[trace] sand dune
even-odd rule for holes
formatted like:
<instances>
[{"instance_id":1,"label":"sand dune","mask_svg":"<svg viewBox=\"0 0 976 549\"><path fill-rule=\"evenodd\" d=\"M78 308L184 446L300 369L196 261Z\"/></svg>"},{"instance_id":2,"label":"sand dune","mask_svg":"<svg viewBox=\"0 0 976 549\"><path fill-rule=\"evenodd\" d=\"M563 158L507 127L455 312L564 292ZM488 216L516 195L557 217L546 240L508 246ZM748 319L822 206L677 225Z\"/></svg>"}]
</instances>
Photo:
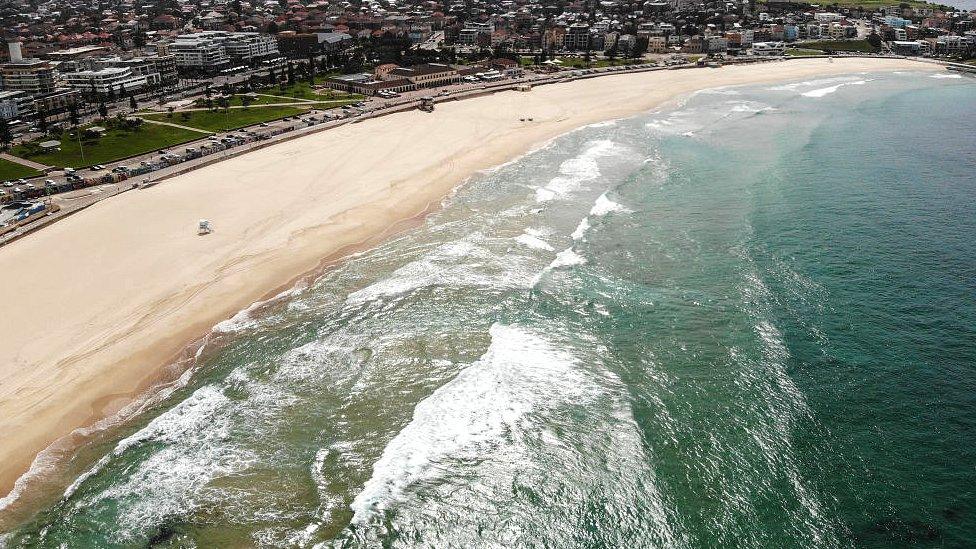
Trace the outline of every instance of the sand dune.
<instances>
[{"instance_id":1,"label":"sand dune","mask_svg":"<svg viewBox=\"0 0 976 549\"><path fill-rule=\"evenodd\" d=\"M691 91L709 87L806 78L837 73L904 69L931 70L939 67L903 60L857 59L814 59L761 65L617 75L537 88L529 93L511 92L439 105L433 114L411 112L375 119L272 146L171 179L155 187L111 198L0 250L0 478L0 494L7 494L38 452L65 435L119 409L147 386L186 344L208 332L213 325L286 284L340 250L369 244L398 222L419 215L473 172L505 162L533 147L581 125L634 114ZM211 219L217 232L201 238L195 233L198 218Z\"/></svg>"}]
</instances>

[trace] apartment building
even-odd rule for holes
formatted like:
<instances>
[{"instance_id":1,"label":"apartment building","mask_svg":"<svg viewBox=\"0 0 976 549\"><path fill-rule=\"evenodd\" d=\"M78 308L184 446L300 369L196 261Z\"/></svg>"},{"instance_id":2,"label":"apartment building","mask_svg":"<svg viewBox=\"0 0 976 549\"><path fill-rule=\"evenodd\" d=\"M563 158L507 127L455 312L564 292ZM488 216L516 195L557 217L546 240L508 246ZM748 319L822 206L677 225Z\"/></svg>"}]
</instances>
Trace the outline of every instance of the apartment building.
<instances>
[{"instance_id":1,"label":"apartment building","mask_svg":"<svg viewBox=\"0 0 976 549\"><path fill-rule=\"evenodd\" d=\"M154 57L140 57L125 59L117 57L101 59L97 62L100 68L128 68L133 75L145 77L148 86L153 87L175 84L178 80L175 56L169 55Z\"/></svg>"},{"instance_id":2,"label":"apartment building","mask_svg":"<svg viewBox=\"0 0 976 549\"><path fill-rule=\"evenodd\" d=\"M481 36L486 36L485 40L490 42L490 37L495 31L494 25L490 23L485 23L469 22L459 32L457 40L457 44L468 45L477 45Z\"/></svg>"},{"instance_id":3,"label":"apartment building","mask_svg":"<svg viewBox=\"0 0 976 549\"><path fill-rule=\"evenodd\" d=\"M0 84L5 91L23 91L33 95L39 95L53 92L55 88L55 76L53 66L50 62L38 59L24 59L21 53L21 43L13 41L8 43L10 62L0 65Z\"/></svg>"},{"instance_id":4,"label":"apartment building","mask_svg":"<svg viewBox=\"0 0 976 549\"><path fill-rule=\"evenodd\" d=\"M0 91L0 118L7 120L12 120L22 116L33 110L31 95L24 91Z\"/></svg>"},{"instance_id":5,"label":"apartment building","mask_svg":"<svg viewBox=\"0 0 976 549\"><path fill-rule=\"evenodd\" d=\"M563 40L563 49L570 51L583 51L590 47L590 29L588 25L581 23L575 23L567 27Z\"/></svg>"},{"instance_id":6,"label":"apartment building","mask_svg":"<svg viewBox=\"0 0 976 549\"><path fill-rule=\"evenodd\" d=\"M230 59L221 42L211 38L201 37L194 35L178 36L172 43L156 45L160 55L172 55L175 60L176 66L180 68L195 69L207 71L214 71L230 64Z\"/></svg>"},{"instance_id":7,"label":"apartment building","mask_svg":"<svg viewBox=\"0 0 976 549\"><path fill-rule=\"evenodd\" d=\"M252 61L278 55L279 51L276 38L272 35L254 32L222 32L215 31L202 33L211 36L222 43L226 53L233 62L243 62L248 63Z\"/></svg>"},{"instance_id":8,"label":"apartment building","mask_svg":"<svg viewBox=\"0 0 976 549\"><path fill-rule=\"evenodd\" d=\"M78 71L62 75L67 84L73 89L81 91L91 91L101 94L117 93L121 91L130 92L142 90L148 86L147 76L134 74L130 68L124 67L107 67L98 70Z\"/></svg>"},{"instance_id":9,"label":"apartment building","mask_svg":"<svg viewBox=\"0 0 976 549\"><path fill-rule=\"evenodd\" d=\"M278 55L279 51L277 40L274 36L256 32L239 32L206 31L197 33L178 36L172 43L156 45L161 55L174 55L176 67L200 69L207 71L213 71L232 62L248 64L258 60Z\"/></svg>"}]
</instances>

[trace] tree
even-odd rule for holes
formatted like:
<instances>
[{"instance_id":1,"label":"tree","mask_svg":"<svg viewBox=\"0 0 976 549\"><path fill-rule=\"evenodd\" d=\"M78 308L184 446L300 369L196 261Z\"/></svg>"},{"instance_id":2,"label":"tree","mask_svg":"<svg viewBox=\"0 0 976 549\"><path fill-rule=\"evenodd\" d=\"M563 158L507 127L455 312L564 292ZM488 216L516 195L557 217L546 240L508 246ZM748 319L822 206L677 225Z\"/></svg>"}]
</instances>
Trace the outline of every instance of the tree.
<instances>
[{"instance_id":1,"label":"tree","mask_svg":"<svg viewBox=\"0 0 976 549\"><path fill-rule=\"evenodd\" d=\"M294 65L290 60L287 65L287 81L289 85L295 84L295 70Z\"/></svg>"},{"instance_id":2,"label":"tree","mask_svg":"<svg viewBox=\"0 0 976 549\"><path fill-rule=\"evenodd\" d=\"M0 143L5 150L12 141L13 137L7 120L5 119L0 119Z\"/></svg>"},{"instance_id":3,"label":"tree","mask_svg":"<svg viewBox=\"0 0 976 549\"><path fill-rule=\"evenodd\" d=\"M211 111L215 110L214 106L215 104L213 99L208 97L205 101L205 105L208 110Z\"/></svg>"},{"instance_id":4,"label":"tree","mask_svg":"<svg viewBox=\"0 0 976 549\"><path fill-rule=\"evenodd\" d=\"M114 102L116 96L115 95L114 87L110 84L107 91L107 95L109 102Z\"/></svg>"},{"instance_id":5,"label":"tree","mask_svg":"<svg viewBox=\"0 0 976 549\"><path fill-rule=\"evenodd\" d=\"M209 84L207 85L206 86L204 92L205 97L210 98L212 94L211 88Z\"/></svg>"},{"instance_id":6,"label":"tree","mask_svg":"<svg viewBox=\"0 0 976 549\"><path fill-rule=\"evenodd\" d=\"M43 133L47 133L48 127L47 116L47 112L42 109L38 109L37 112L38 126L39 130Z\"/></svg>"},{"instance_id":7,"label":"tree","mask_svg":"<svg viewBox=\"0 0 976 549\"><path fill-rule=\"evenodd\" d=\"M311 54L308 59L307 73L308 79L310 85L314 86L315 82L315 62L314 58Z\"/></svg>"},{"instance_id":8,"label":"tree","mask_svg":"<svg viewBox=\"0 0 976 549\"><path fill-rule=\"evenodd\" d=\"M637 36L634 47L632 49L631 54L632 58L637 59L641 59L648 49L649 39L645 36Z\"/></svg>"},{"instance_id":9,"label":"tree","mask_svg":"<svg viewBox=\"0 0 976 549\"><path fill-rule=\"evenodd\" d=\"M253 101L253 100L252 96L246 94L241 96L241 101L244 108L245 109L247 109Z\"/></svg>"},{"instance_id":10,"label":"tree","mask_svg":"<svg viewBox=\"0 0 976 549\"><path fill-rule=\"evenodd\" d=\"M167 117L172 119L175 109L173 106L169 106L168 108L167 106Z\"/></svg>"},{"instance_id":11,"label":"tree","mask_svg":"<svg viewBox=\"0 0 976 549\"><path fill-rule=\"evenodd\" d=\"M134 94L129 94L129 104L131 109L133 110L137 110L138 106L138 104L135 98Z\"/></svg>"},{"instance_id":12,"label":"tree","mask_svg":"<svg viewBox=\"0 0 976 549\"><path fill-rule=\"evenodd\" d=\"M277 76L273 68L269 69L268 77L268 81L271 85L275 84L277 80L276 77Z\"/></svg>"},{"instance_id":13,"label":"tree","mask_svg":"<svg viewBox=\"0 0 976 549\"><path fill-rule=\"evenodd\" d=\"M880 49L882 44L882 40L881 36L874 32L872 32L867 38L867 42L876 49Z\"/></svg>"},{"instance_id":14,"label":"tree","mask_svg":"<svg viewBox=\"0 0 976 549\"><path fill-rule=\"evenodd\" d=\"M121 99L125 97L126 95L126 88L125 90L124 84L120 83L118 93L118 98Z\"/></svg>"},{"instance_id":15,"label":"tree","mask_svg":"<svg viewBox=\"0 0 976 549\"><path fill-rule=\"evenodd\" d=\"M222 96L217 99L218 106L222 108L226 111L229 110L230 104L229 100L226 96Z\"/></svg>"},{"instance_id":16,"label":"tree","mask_svg":"<svg viewBox=\"0 0 976 549\"><path fill-rule=\"evenodd\" d=\"M78 126L80 122L80 118L78 108L78 104L72 100L67 106L70 124L73 126Z\"/></svg>"},{"instance_id":17,"label":"tree","mask_svg":"<svg viewBox=\"0 0 976 549\"><path fill-rule=\"evenodd\" d=\"M271 22L267 27L266 32L270 34L276 34L279 32L279 28L276 22Z\"/></svg>"},{"instance_id":18,"label":"tree","mask_svg":"<svg viewBox=\"0 0 976 549\"><path fill-rule=\"evenodd\" d=\"M611 65L613 62L616 58L618 51L618 41L615 39L609 49L605 53L606 57L611 60Z\"/></svg>"}]
</instances>

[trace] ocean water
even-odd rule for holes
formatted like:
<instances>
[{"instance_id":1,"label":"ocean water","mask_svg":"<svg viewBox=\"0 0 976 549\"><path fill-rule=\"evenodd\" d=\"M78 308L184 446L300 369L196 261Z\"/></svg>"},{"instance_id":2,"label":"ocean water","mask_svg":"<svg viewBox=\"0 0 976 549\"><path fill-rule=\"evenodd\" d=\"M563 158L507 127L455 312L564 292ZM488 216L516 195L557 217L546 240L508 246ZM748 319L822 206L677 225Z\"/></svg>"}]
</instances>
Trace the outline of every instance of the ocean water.
<instances>
[{"instance_id":1,"label":"ocean water","mask_svg":"<svg viewBox=\"0 0 976 549\"><path fill-rule=\"evenodd\" d=\"M966 11L972 11L976 10L976 0L946 0L938 3L942 5L946 5L958 8L958 9Z\"/></svg>"},{"instance_id":2,"label":"ocean water","mask_svg":"<svg viewBox=\"0 0 976 549\"><path fill-rule=\"evenodd\" d=\"M60 494L1 541L9 547L892 547L963 547L976 537L976 133L976 79L905 72L704 91L670 109L579 129L507 165L473 178L420 227L360 255L286 296L221 324L185 383L136 421L100 436L70 461Z\"/></svg>"}]
</instances>

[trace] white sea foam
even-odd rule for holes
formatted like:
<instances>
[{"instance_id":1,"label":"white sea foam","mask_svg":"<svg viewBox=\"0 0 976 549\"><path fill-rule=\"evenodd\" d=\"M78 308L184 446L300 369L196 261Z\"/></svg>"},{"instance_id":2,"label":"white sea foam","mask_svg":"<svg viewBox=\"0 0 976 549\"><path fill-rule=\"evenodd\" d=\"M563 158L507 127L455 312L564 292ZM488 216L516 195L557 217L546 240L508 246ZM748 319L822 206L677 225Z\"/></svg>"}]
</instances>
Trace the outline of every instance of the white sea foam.
<instances>
[{"instance_id":1,"label":"white sea foam","mask_svg":"<svg viewBox=\"0 0 976 549\"><path fill-rule=\"evenodd\" d=\"M850 82L845 82L822 88L819 88L801 93L801 97L818 98L837 92L842 87L848 85L863 85L867 83L867 80L858 80Z\"/></svg>"},{"instance_id":2,"label":"white sea foam","mask_svg":"<svg viewBox=\"0 0 976 549\"><path fill-rule=\"evenodd\" d=\"M571 248L567 248L557 254L553 261L538 273L531 281L530 286L535 287L541 281L544 276L553 270L586 264L586 259Z\"/></svg>"},{"instance_id":3,"label":"white sea foam","mask_svg":"<svg viewBox=\"0 0 976 549\"><path fill-rule=\"evenodd\" d=\"M348 295L346 301L348 305L356 305L373 300L379 300L404 295L422 288L437 285L456 285L460 284L479 285L490 285L493 280L479 269L469 268L461 260L471 257L481 260L491 260L491 254L472 242L478 235L472 235L467 238L443 244L420 258L404 265L385 277L368 286Z\"/></svg>"},{"instance_id":4,"label":"white sea foam","mask_svg":"<svg viewBox=\"0 0 976 549\"><path fill-rule=\"evenodd\" d=\"M119 455L140 444L160 445L119 483L99 492L91 498L83 497L72 503L82 509L108 500L118 507L118 525L121 533L140 532L148 524L152 524L167 516L185 513L197 503L198 496L208 490L207 484L214 478L239 472L255 461L255 456L231 443L231 421L228 409L230 401L218 386L208 385L197 390L189 397L153 420L144 428L118 443L111 454L104 457L103 461ZM83 479L79 479L67 492L72 494Z\"/></svg>"},{"instance_id":5,"label":"white sea foam","mask_svg":"<svg viewBox=\"0 0 976 549\"><path fill-rule=\"evenodd\" d=\"M416 406L411 422L391 440L373 467L373 474L351 504L354 525L365 523L373 513L386 509L400 500L410 486L436 477L452 462L481 459L504 441L507 432L518 431L529 414L537 413L557 403L582 399L593 392L585 377L576 369L576 360L567 352L553 345L542 336L524 328L495 324L490 328L491 344L483 356Z\"/></svg>"},{"instance_id":6,"label":"white sea foam","mask_svg":"<svg viewBox=\"0 0 976 549\"><path fill-rule=\"evenodd\" d=\"M544 187L536 188L536 201L541 203L542 202L546 202L552 200L556 197L556 193L549 189Z\"/></svg>"},{"instance_id":7,"label":"white sea foam","mask_svg":"<svg viewBox=\"0 0 976 549\"><path fill-rule=\"evenodd\" d=\"M551 179L545 186L536 189L536 202L544 202L563 197L576 190L584 183L598 178L601 174L596 160L611 153L615 149L612 141L605 139L590 142L588 147L577 156L563 162L559 168L559 175Z\"/></svg>"},{"instance_id":8,"label":"white sea foam","mask_svg":"<svg viewBox=\"0 0 976 549\"><path fill-rule=\"evenodd\" d=\"M849 82L857 79L856 77L846 76L838 77L819 79L807 81L795 82L779 85L767 88L772 91L795 91L799 89L806 88L822 87L828 85L845 82Z\"/></svg>"},{"instance_id":9,"label":"white sea foam","mask_svg":"<svg viewBox=\"0 0 976 549\"><path fill-rule=\"evenodd\" d=\"M571 235L574 240L580 240L583 238L590 227L589 221L587 217L584 217L580 222L576 228Z\"/></svg>"},{"instance_id":10,"label":"white sea foam","mask_svg":"<svg viewBox=\"0 0 976 549\"><path fill-rule=\"evenodd\" d=\"M743 387L755 387L755 393L764 409L763 414L765 421L757 428L749 428L748 432L759 449L769 471L766 477L781 474L788 480L800 505L798 509L791 511L798 525L802 525L811 546L836 546L838 528L826 512L821 499L814 488L809 486L799 470L793 444L794 433L800 420L811 420L812 415L803 393L786 371L786 364L790 358L790 352L780 331L765 317L764 304L770 300L771 292L757 273L746 276L746 284L743 289L747 302L751 304L755 334L760 344L762 359L741 370ZM732 349L730 355L736 361L751 361Z\"/></svg>"},{"instance_id":11,"label":"white sea foam","mask_svg":"<svg viewBox=\"0 0 976 549\"><path fill-rule=\"evenodd\" d=\"M603 216L613 212L621 212L625 213L631 211L621 205L607 198L606 193L599 196L590 211L590 215L597 216Z\"/></svg>"},{"instance_id":12,"label":"white sea foam","mask_svg":"<svg viewBox=\"0 0 976 549\"><path fill-rule=\"evenodd\" d=\"M959 79L964 78L959 74L939 73L936 73L929 75L929 78L942 79Z\"/></svg>"},{"instance_id":13,"label":"white sea foam","mask_svg":"<svg viewBox=\"0 0 976 549\"><path fill-rule=\"evenodd\" d=\"M567 248L557 254L555 259L550 264L547 268L554 269L582 265L586 263L586 259L577 253L571 248Z\"/></svg>"},{"instance_id":14,"label":"white sea foam","mask_svg":"<svg viewBox=\"0 0 976 549\"><path fill-rule=\"evenodd\" d=\"M720 87L716 88L712 88L700 90L695 94L710 95L724 95L728 96L741 95L741 92L735 89L727 87Z\"/></svg>"},{"instance_id":15,"label":"white sea foam","mask_svg":"<svg viewBox=\"0 0 976 549\"><path fill-rule=\"evenodd\" d=\"M600 361L606 350L594 339L579 347L556 339L558 331L495 324L490 328L491 342L485 354L416 406L410 422L389 442L374 465L372 475L350 505L354 514L351 523L359 535L382 536L390 522L400 531L411 530L437 517L441 525L425 527L425 541L432 546L485 546L538 545L544 541L554 546L570 546L578 518L574 509L560 505L541 516L534 505L511 505L509 498L514 485L553 488L538 493L548 503L554 496L569 502L592 496L621 512L633 511L633 502L640 501L640 518L653 524L647 543L657 547L676 547L682 536L680 518L667 506L657 488L649 450L642 443L620 380L606 369L589 367L593 361ZM476 527L477 517L497 512L502 504L517 526L517 544L504 528L482 532ZM596 465L615 472L615 476L586 475ZM574 415L568 410L586 411Z\"/></svg>"},{"instance_id":16,"label":"white sea foam","mask_svg":"<svg viewBox=\"0 0 976 549\"><path fill-rule=\"evenodd\" d=\"M756 113L776 110L774 107L760 102L752 101L730 101L725 104L730 106L730 112L737 113Z\"/></svg>"},{"instance_id":17,"label":"white sea foam","mask_svg":"<svg viewBox=\"0 0 976 549\"><path fill-rule=\"evenodd\" d=\"M553 251L553 247L539 237L529 234L526 232L517 237L515 240L521 244L534 249Z\"/></svg>"},{"instance_id":18,"label":"white sea foam","mask_svg":"<svg viewBox=\"0 0 976 549\"><path fill-rule=\"evenodd\" d=\"M307 283L301 282L291 288L280 293L269 299L254 302L246 308L240 311L233 316L218 323L212 328L212 332L219 334L224 333L236 333L248 329L258 327L261 323L260 319L255 318L253 314L256 310L265 305L270 303L298 295L307 288Z\"/></svg>"}]
</instances>

